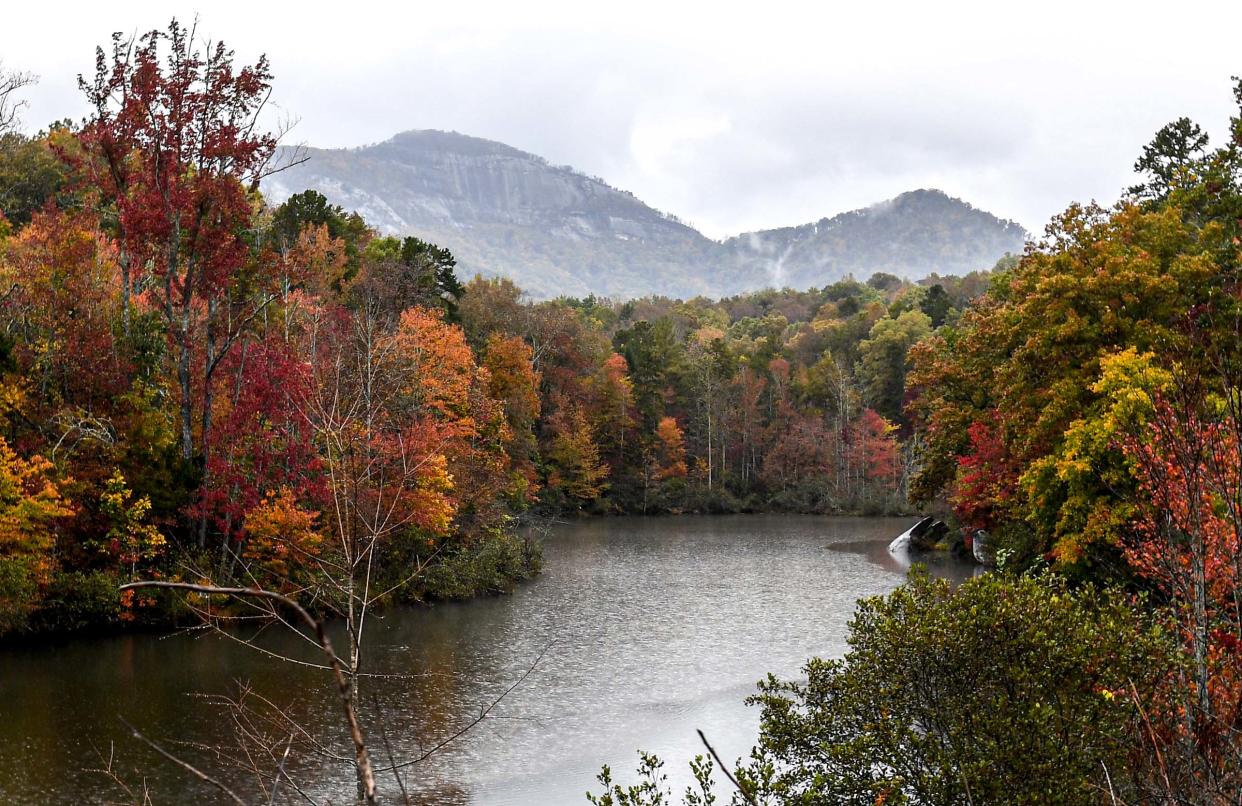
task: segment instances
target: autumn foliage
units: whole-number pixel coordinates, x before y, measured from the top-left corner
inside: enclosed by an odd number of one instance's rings
[[[38,456],[27,459],[20,458],[4,440],[0,438],[0,627],[11,629],[19,627],[38,601],[40,591],[49,583],[56,566],[54,551],[58,519],[70,517],[73,511],[50,476],[51,464]]]
[[[901,509],[910,467],[901,450],[905,349],[929,328],[919,285],[846,281],[821,289],[718,301],[528,300],[507,280],[477,278],[461,284],[451,252],[415,237],[384,236],[313,190],[274,204],[259,192],[260,181],[299,156],[263,125],[273,78],[265,58],[245,65],[222,43],[207,44],[176,22],[130,40],[119,36],[97,54],[95,71],[80,82],[92,114],[82,123],[30,138],[14,134],[0,143],[0,178],[20,184],[21,193],[0,192],[12,215],[0,223],[0,428],[13,502],[0,548],[6,620],[0,632],[59,627],[63,602],[140,575],[242,581],[293,593],[331,610],[326,591],[348,589],[339,576],[375,573],[392,597],[425,595],[415,579],[425,563],[467,555],[475,546],[532,518],[564,512],[666,512],[777,509],[822,512]],[[161,617],[159,598],[74,602],[72,624]],[[964,306],[967,297],[938,287],[943,298]]]
[[[956,326],[943,328],[913,349],[911,414],[924,448],[912,491],[925,501],[946,494],[965,524],[996,531],[1003,565],[1018,570],[1047,563],[1066,574],[1121,584],[1151,599],[1136,598],[1177,644],[1173,661],[1155,686],[1125,692],[1135,707],[1133,771],[1144,803],[1233,803],[1242,795],[1242,744],[1236,737],[1242,718],[1242,544],[1242,362],[1242,284],[1242,85],[1233,93],[1239,106],[1223,146],[1211,151],[1206,134],[1186,118],[1163,128],[1135,164],[1143,179],[1113,210],[1073,205],[1049,226],[1046,238],[994,281]]]
[[[911,282],[889,275],[720,300],[529,299],[505,278],[458,279],[453,254],[416,236],[385,236],[315,191],[265,199],[259,184],[291,157],[263,124],[273,77],[265,58],[246,66],[176,23],[130,40],[117,35],[82,85],[92,113],[81,125],[0,138],[0,384],[0,635],[168,617],[157,598],[113,595],[121,582],[141,576],[206,579],[271,587],[328,613],[438,595],[418,586],[425,568],[461,558],[539,517],[571,513],[738,512],[909,513],[909,500],[995,537],[1002,573],[1049,567],[1075,581],[1119,585],[1106,609],[1168,651],[1126,689],[1092,652],[1076,692],[1113,718],[1128,713],[1131,789],[1146,803],[1238,803],[1242,798],[1242,230],[1242,105],[1219,150],[1188,120],[1166,126],[1138,160],[1143,180],[1114,207],[1071,205],[1025,253],[966,277]],[[983,625],[1014,608],[1003,584],[986,583],[969,619]],[[1025,595],[1063,612],[1073,594],[1022,582]],[[1009,613],[1041,641],[1058,641],[1033,612]],[[455,586],[449,596],[496,589],[491,582]],[[949,613],[953,594],[919,583]],[[940,738],[920,722],[909,738],[919,742]],[[937,643],[960,625],[935,623]],[[876,771],[869,754],[858,775]]]

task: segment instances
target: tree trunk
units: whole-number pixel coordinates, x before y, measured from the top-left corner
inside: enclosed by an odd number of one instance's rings
[[[203,405],[200,422],[200,436],[202,463],[201,489],[204,497],[208,490],[210,481],[210,435],[214,397],[212,387],[212,371],[216,356],[216,347],[215,334],[212,327],[218,304],[214,299],[209,301],[205,341],[203,384]],[[198,544],[200,548],[206,548],[208,525],[208,514],[206,506],[202,506],[199,513],[198,530]]]
[[[189,343],[188,322],[188,311],[179,340],[179,352],[177,372],[181,395],[181,432],[182,454],[184,460],[188,461],[192,460],[194,455],[193,436],[193,422],[192,389],[190,370],[191,351]]]
[[[123,334],[127,342],[131,335],[130,313],[131,281],[131,275],[128,251],[123,247],[120,251],[119,260],[121,272],[122,322]]]

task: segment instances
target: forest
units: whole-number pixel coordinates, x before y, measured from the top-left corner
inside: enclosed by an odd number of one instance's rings
[[[911,502],[944,502],[967,538],[986,532],[997,545],[997,570],[954,587],[917,571],[892,595],[860,601],[843,658],[809,660],[802,680],[767,679],[750,702],[762,711],[760,738],[749,759],[732,770],[703,755],[690,765],[700,786],[684,795],[685,804],[714,803],[713,776],[725,773],[735,804],[1026,803],[1226,804],[1242,799],[1242,289],[1242,80],[1234,79],[1235,109],[1223,146],[1213,147],[1201,126],[1184,117],[1162,128],[1134,163],[1139,180],[1114,207],[1071,204],[1019,260],[994,272],[965,310],[910,346],[902,401],[917,459],[906,481]],[[643,754],[636,785],[622,786],[605,767],[593,803],[609,806],[669,803],[661,759]]]
[[[1025,253],[973,274],[911,283],[890,275],[713,300],[563,298],[536,302],[505,278],[458,278],[451,252],[415,237],[388,237],[312,190],[269,206],[260,182],[298,158],[261,124],[274,77],[266,60],[240,65],[222,44],[204,50],[177,23],[132,41],[116,37],[81,83],[91,114],[28,135],[16,124],[25,74],[0,75],[0,637],[14,640],[74,630],[164,626],[241,613],[225,602],[181,595],[256,594],[317,624],[354,732],[360,798],[373,802],[376,787],[348,692],[358,664],[342,668],[316,617],[341,617],[354,641],[367,607],[501,593],[540,570],[531,528],[561,517],[775,511],[828,514],[937,512],[955,523],[962,541],[985,531],[997,545],[997,570],[955,588],[916,572],[896,593],[860,603],[844,659],[809,661],[804,681],[767,680],[752,700],[763,712],[758,746],[736,769],[702,756],[693,766],[704,787],[685,802],[713,803],[712,774],[728,776],[735,803],[1236,803],[1242,796],[1242,91],[1221,147],[1186,118],[1162,128],[1135,164],[1140,181],[1113,208],[1072,204]],[[660,759],[641,757],[642,784],[623,787],[604,769],[596,804],[664,804]]]
[[[806,291],[769,291],[721,300],[530,299],[505,278],[458,279],[452,254],[419,238],[385,236],[311,190],[272,208],[258,190],[263,177],[283,168],[275,137],[254,127],[271,84],[268,65],[237,66],[226,49],[199,55],[181,28],[147,36],[132,53],[117,40],[82,87],[94,111],[88,119],[25,135],[11,124],[0,138],[0,368],[0,431],[6,534],[0,557],[0,635],[176,621],[186,615],[176,597],[120,594],[117,586],[140,578],[242,580],[290,592],[313,589],[316,570],[342,538],[378,540],[391,601],[455,598],[505,589],[538,570],[537,548],[519,530],[571,515],[781,511],[823,513],[904,512],[918,444],[903,412],[910,347],[957,319],[987,284],[987,273],[909,283],[887,274]],[[13,73],[10,106],[16,105],[21,76]]]

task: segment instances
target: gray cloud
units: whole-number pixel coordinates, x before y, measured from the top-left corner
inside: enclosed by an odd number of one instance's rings
[[[302,119],[294,138],[326,146],[362,145],[410,128],[444,128],[500,140],[603,178],[718,235],[809,221],[919,187],[937,187],[1036,230],[1071,200],[1112,200],[1126,183],[1135,154],[1160,124],[1186,113],[1219,133],[1230,112],[1229,74],[1242,72],[1234,37],[1242,20],[1242,4],[1184,3],[1173,16],[1157,3],[889,3],[855,8],[787,2],[743,6],[639,1],[621,7],[566,2],[418,4],[356,3],[287,7],[227,0],[204,10],[200,27],[208,36],[226,38],[247,61],[266,51],[274,64],[280,107]],[[27,4],[6,10],[0,55],[9,66],[41,74],[26,117],[29,126],[85,114],[73,77],[93,66],[93,50],[115,28],[129,31],[161,26],[170,14],[192,19],[194,7],[145,0],[118,8],[83,3],[78,9]]]

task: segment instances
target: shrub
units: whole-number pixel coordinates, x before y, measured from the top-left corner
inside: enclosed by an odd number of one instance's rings
[[[1130,692],[1149,692],[1173,661],[1167,636],[1120,595],[1087,587],[1072,591],[1059,578],[983,575],[957,587],[916,570],[906,584],[888,596],[862,600],[850,628],[848,653],[839,660],[812,660],[805,666],[806,682],[781,681],[769,676],[751,702],[762,707],[760,741],[736,775],[755,803],[807,806],[897,804],[1085,804],[1129,801],[1134,789],[1126,768],[1137,712]]]
[[[39,587],[35,576],[24,558],[0,556],[0,636],[24,631],[27,627],[30,613],[38,599]]]
[[[506,529],[495,529],[487,531],[468,541],[447,548],[431,560],[424,572],[410,581],[400,592],[400,598],[407,601],[444,600],[459,600],[481,595],[510,592],[517,583],[535,577],[541,568],[542,557],[539,544]]]
[[[55,574],[41,609],[35,614],[36,630],[43,632],[69,632],[112,625],[120,618],[122,609],[121,596],[118,588],[122,580],[115,573],[104,571],[75,571]]]

